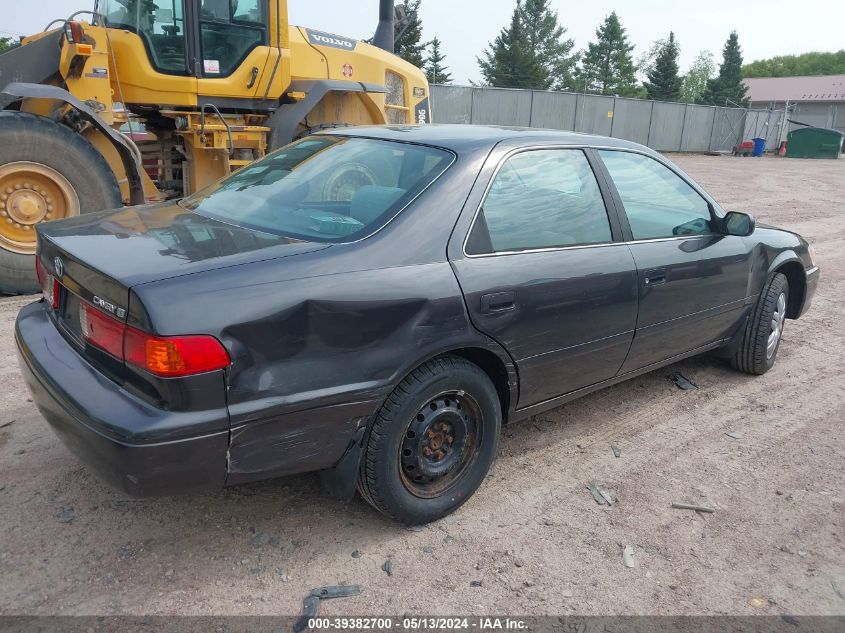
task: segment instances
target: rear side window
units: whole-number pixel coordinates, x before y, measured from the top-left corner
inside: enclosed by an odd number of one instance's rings
[[[677,174],[659,162],[648,156],[623,151],[601,150],[600,155],[608,170],[622,201],[635,240],[661,238],[687,235],[708,234],[713,232],[711,212],[707,201]]]
[[[583,151],[574,149],[552,149],[522,152],[506,160],[494,178],[467,242],[467,254],[478,254],[595,244],[613,241],[606,210],[596,178]]]
[[[453,154],[437,148],[375,139],[319,135],[306,138],[277,151],[184,200],[182,205],[201,214],[241,226],[310,241],[339,242],[358,239],[381,227],[393,217],[452,163]]]

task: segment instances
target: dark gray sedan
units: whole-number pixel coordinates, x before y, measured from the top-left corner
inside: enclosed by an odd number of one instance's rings
[[[579,396],[692,355],[718,349],[740,371],[761,375],[773,366],[786,319],[797,319],[808,309],[819,275],[811,246],[795,233],[757,225],[749,214],[727,212],[673,164],[645,147],[613,139],[547,131],[467,126],[347,128],[304,138],[179,203],[102,212],[39,226],[38,270],[45,298],[21,310],[15,329],[21,367],[40,411],[73,452],[111,483],[134,495],[149,495],[210,488],[317,470],[330,493],[350,498],[356,487],[373,507],[408,524],[432,521],[461,505],[481,484],[495,455],[501,424],[536,414]]]

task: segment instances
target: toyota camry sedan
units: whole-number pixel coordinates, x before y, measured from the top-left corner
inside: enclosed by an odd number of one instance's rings
[[[345,128],[305,137],[182,201],[85,215],[39,226],[37,266],[44,297],[20,311],[15,332],[21,367],[39,410],[70,450],[106,480],[132,495],[156,495],[218,487],[316,470],[329,494],[349,498],[356,491],[378,510],[406,524],[432,521],[458,508],[480,486],[494,459],[502,424],[537,414],[569,400],[696,354],[717,350],[739,371],[760,375],[773,368],[787,319],[798,319],[809,307],[820,274],[812,247],[795,233],[759,225],[749,213],[728,212],[677,167],[649,148],[619,140],[560,132],[475,126]]]

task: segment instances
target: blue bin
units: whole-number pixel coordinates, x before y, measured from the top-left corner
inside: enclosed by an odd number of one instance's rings
[[[764,138],[754,138],[753,141],[754,145],[753,154],[754,157],[762,157],[765,151],[766,139]]]

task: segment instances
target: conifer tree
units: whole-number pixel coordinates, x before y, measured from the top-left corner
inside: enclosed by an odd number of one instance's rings
[[[661,101],[679,101],[681,92],[682,80],[679,74],[678,59],[680,50],[673,32],[669,32],[669,39],[663,43],[651,68],[647,74],[648,81],[643,83],[649,99]]]
[[[588,48],[583,56],[576,75],[576,87],[587,92],[607,95],[632,96],[637,93],[636,68],[632,57],[633,45],[629,44],[625,30],[614,10],[596,30],[596,42],[589,43]]]

